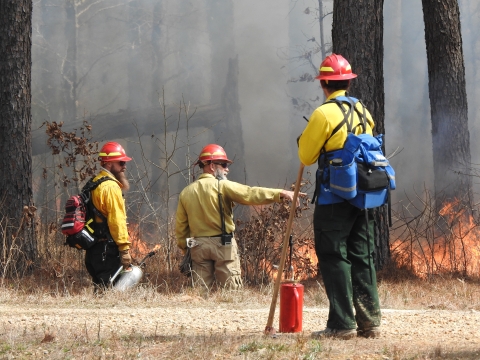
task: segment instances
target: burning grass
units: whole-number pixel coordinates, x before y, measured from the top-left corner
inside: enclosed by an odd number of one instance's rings
[[[404,269],[421,278],[452,275],[459,278],[478,277],[480,273],[480,231],[479,222],[469,203],[458,200],[442,203],[440,209],[427,191],[420,206],[415,206],[413,202],[409,202],[407,206],[402,207],[396,215],[397,219],[392,232],[390,249],[391,248],[392,258],[398,269]]]
[[[182,255],[176,246],[169,204],[158,207],[141,187],[135,192],[144,202],[130,198],[129,231],[133,246],[132,253],[138,262],[153,250],[157,254],[146,261],[144,279],[138,287],[125,293],[108,291],[100,296],[93,295],[90,280],[83,264],[84,253],[65,246],[57,226],[61,213],[62,193],[48,193],[50,186],[46,185],[45,197],[52,196],[41,209],[37,225],[37,258],[27,271],[20,274],[13,267],[22,253],[15,248],[5,250],[0,262],[1,268],[0,300],[3,329],[0,333],[0,358],[38,358],[59,359],[70,358],[129,359],[133,358],[152,359],[222,358],[263,359],[478,359],[478,348],[466,350],[459,344],[439,343],[426,332],[424,346],[419,346],[418,338],[409,336],[417,326],[397,332],[403,322],[395,323],[396,317],[386,313],[388,332],[384,339],[347,342],[311,340],[307,333],[284,335],[276,339],[262,337],[270,303],[290,207],[284,204],[250,208],[248,213],[238,215],[236,238],[239,244],[245,289],[235,293],[216,288],[206,297],[177,270]],[[428,195],[419,208],[410,204],[397,212],[391,247],[393,261],[378,273],[381,307],[386,310],[419,311],[433,315],[433,325],[444,320],[434,318],[438,315],[458,320],[460,312],[465,318],[480,311],[478,223],[460,203],[447,206],[437,212]],[[297,212],[293,230],[293,249],[285,265],[285,270],[293,269],[293,278],[302,280],[305,287],[305,321],[318,330],[324,327],[324,318],[308,319],[309,311],[325,315],[329,304],[320,277],[316,277],[317,264],[313,248],[312,214],[307,198]],[[68,182],[64,167],[46,170],[45,174],[54,174],[56,182],[73,185],[68,190],[74,191],[86,170],[80,165],[72,172],[73,180]],[[302,191],[308,191],[309,181],[302,182]],[[145,213],[142,207],[146,204],[152,213]],[[84,164],[67,157],[72,164]],[[460,324],[467,329],[476,324]],[[89,169],[95,165],[87,161]],[[139,178],[132,183],[141,184]],[[254,324],[248,321],[253,316]],[[292,273],[285,273],[289,279]]]

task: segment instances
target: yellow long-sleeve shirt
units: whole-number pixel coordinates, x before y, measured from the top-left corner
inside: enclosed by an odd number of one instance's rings
[[[220,182],[220,189],[222,195],[226,233],[230,233],[235,230],[235,226],[233,218],[233,209],[234,203],[246,205],[262,205],[280,201],[280,194],[283,189],[275,189],[259,187],[251,187],[228,180],[222,180],[219,182],[213,175],[204,173],[194,182],[189,185],[180,193],[176,216],[176,236],[178,246],[182,249],[186,249],[186,238],[191,237],[214,236],[222,233],[222,229],[218,195],[219,190],[218,186]]]
[[[126,212],[124,199],[122,195],[121,184],[111,173],[104,169],[93,179],[95,181],[102,177],[107,176],[113,179],[115,181],[103,181],[98,187],[92,191],[92,197],[93,205],[106,217],[109,230],[112,237],[120,251],[127,250],[130,248],[130,244],[128,233]],[[96,220],[100,223],[100,218]]]
[[[301,162],[307,166],[314,164],[317,160],[320,154],[321,149],[325,146],[325,152],[342,149],[347,136],[347,126],[343,126],[330,138],[331,135],[336,126],[345,118],[337,104],[333,103],[326,104],[324,103],[313,112],[305,129],[299,139],[298,155]],[[361,112],[366,111],[367,125],[366,133],[372,134],[374,123],[370,113],[357,101],[356,107]],[[331,94],[327,99],[327,101],[339,96],[345,96],[346,90],[338,90]],[[354,111],[354,118],[353,127],[360,123],[359,115]],[[357,126],[355,130],[356,135],[360,134],[363,130],[362,126]],[[347,105],[343,105],[347,111]]]

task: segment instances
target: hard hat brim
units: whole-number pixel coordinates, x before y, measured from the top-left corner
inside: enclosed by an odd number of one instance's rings
[[[99,157],[99,160],[103,162],[112,162],[121,161],[125,161],[127,162],[132,160],[133,159],[127,156],[123,156],[121,157],[114,157],[102,159],[102,157]]]
[[[353,73],[349,74],[339,75],[319,75],[314,79],[323,80],[330,80],[334,81],[345,80],[353,79],[357,77],[357,75]]]
[[[223,162],[230,164],[231,164],[234,162],[228,159],[214,159],[202,160],[198,159],[194,164],[195,165],[199,165],[200,163],[204,163],[204,165],[208,162],[218,161]]]

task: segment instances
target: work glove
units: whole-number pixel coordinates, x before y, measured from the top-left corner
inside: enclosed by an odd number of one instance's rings
[[[129,250],[122,250],[124,251],[119,251],[120,262],[126,271],[130,266],[132,264],[132,260]]]

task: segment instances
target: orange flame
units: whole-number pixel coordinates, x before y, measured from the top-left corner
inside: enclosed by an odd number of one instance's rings
[[[140,238],[140,233],[139,224],[128,224],[130,243],[131,241],[131,247],[130,252],[134,258],[142,258],[146,256],[149,252],[154,251],[154,252],[158,251],[161,247],[158,243],[153,249],[154,250],[149,250],[148,244]]]
[[[451,214],[457,208],[460,203],[460,201],[459,200],[455,200],[451,202],[446,204],[445,203],[441,210],[440,208],[439,214],[443,216]]]
[[[445,272],[459,272],[465,275],[472,275],[479,276],[480,270],[480,227],[473,217],[459,208],[460,202],[456,200],[443,206],[438,214],[443,216],[446,224],[444,230],[440,225],[427,229],[414,229],[407,238],[398,238],[391,243],[392,254],[397,264],[407,267],[418,276],[423,278],[429,275]],[[437,229],[443,230],[442,234],[433,234]]]

